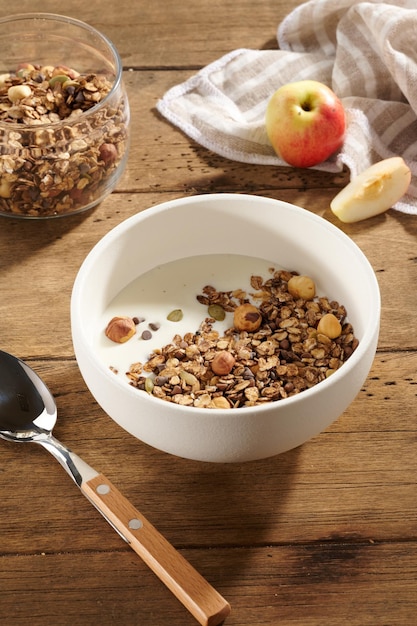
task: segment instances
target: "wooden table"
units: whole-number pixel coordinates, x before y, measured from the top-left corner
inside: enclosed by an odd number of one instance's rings
[[[0,347],[27,361],[42,376],[56,397],[60,416],[54,433],[95,468],[104,472],[190,562],[231,602],[232,612],[226,623],[230,626],[320,625],[386,626],[415,624],[417,607],[417,402],[417,323],[417,219],[394,211],[360,224],[340,227],[363,249],[376,271],[382,294],[382,323],[377,356],[368,380],[352,405],[330,428],[301,447],[271,459],[243,464],[219,465],[174,458],[138,442],[109,419],[91,397],[77,368],[70,335],[69,301],[75,275],[86,254],[105,233],[130,215],[166,200],[194,193],[227,191],[260,194],[293,202],[335,223],[328,204],[348,176],[230,162],[196,145],[155,113],[155,102],[165,91],[233,48],[276,48],[275,27],[298,2],[294,0],[203,0],[138,2],[66,0],[65,9],[52,0],[21,0],[17,10],[63,12],[92,24],[111,38],[121,53],[132,113],[132,145],[127,170],[116,191],[93,211],[63,219],[35,222],[3,218],[0,224]],[[59,466],[42,448],[1,443],[0,475],[0,623],[4,626],[73,626],[192,626],[195,620],[89,504]],[[0,1],[0,17],[11,13],[8,1]]]

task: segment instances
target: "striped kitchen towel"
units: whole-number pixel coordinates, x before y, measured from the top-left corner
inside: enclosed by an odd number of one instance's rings
[[[417,0],[369,0],[365,2],[357,0],[310,0],[294,10],[277,28],[278,50],[237,49],[204,68],[185,82],[170,89],[156,104],[159,112],[199,144],[227,158],[247,163],[285,165],[275,154],[266,135],[264,117],[268,99],[279,86],[296,80],[313,79],[329,85],[343,101],[347,117],[347,130],[344,144],[340,151],[315,168],[332,172],[340,171],[347,165],[352,178],[378,160],[397,155],[404,157],[413,173],[409,191],[394,208],[407,213],[417,214]]]

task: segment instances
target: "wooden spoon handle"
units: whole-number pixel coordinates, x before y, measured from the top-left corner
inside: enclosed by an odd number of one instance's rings
[[[81,490],[84,494],[130,545],[149,567],[183,604],[202,626],[216,626],[222,623],[230,612],[230,605],[154,527],[134,507],[102,473],[81,485]]]

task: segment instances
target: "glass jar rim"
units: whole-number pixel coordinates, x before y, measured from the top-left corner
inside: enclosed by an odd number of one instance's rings
[[[110,39],[99,30],[87,23],[76,18],[58,14],[46,12],[29,12],[9,15],[0,19],[0,27],[5,24],[13,22],[17,22],[26,20],[31,21],[31,20],[58,21],[62,23],[68,23],[81,29],[87,32],[93,33],[97,37],[105,44],[112,54],[115,66],[115,77],[111,89],[102,100],[89,109],[82,111],[80,115],[71,120],[68,118],[60,120],[56,122],[46,122],[34,125],[25,125],[26,129],[59,127],[63,124],[67,125],[78,124],[87,117],[95,113],[102,108],[118,89],[122,81],[122,70],[123,72],[122,60],[116,47]],[[0,119],[0,127],[16,130],[17,129],[22,129],[22,124],[15,122],[5,122]]]

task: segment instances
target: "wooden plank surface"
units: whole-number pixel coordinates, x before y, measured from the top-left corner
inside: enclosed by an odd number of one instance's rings
[[[14,11],[7,0],[0,2],[0,18],[17,12],[21,13],[38,11],[63,14],[89,23],[111,39],[116,46],[125,66],[136,69],[151,68],[174,68],[183,67],[200,68],[236,48],[277,48],[276,27],[292,8],[300,4],[295,0],[286,1],[256,0],[255,6],[251,0],[239,0],[239,6],[232,0],[189,0],[182,2],[171,0],[159,0],[155,2],[120,0],[116,3],[109,0],[67,0],[65,5],[53,0],[21,0]]]
[[[329,209],[330,200],[348,180],[348,172],[337,174],[242,164],[226,160],[195,144],[156,113],[155,104],[167,89],[191,76],[199,68],[237,47],[276,48],[275,27],[300,2],[277,0],[191,0],[184,3],[160,0],[149,3],[67,0],[64,13],[91,23],[112,38],[121,53],[132,114],[132,146],[127,168],[116,192],[93,211],[60,220],[38,221],[0,220],[0,347],[29,361],[55,394],[59,414],[55,435],[99,471],[103,471],[118,488],[232,604],[229,626],[366,626],[414,626],[417,607],[417,484],[417,324],[416,218],[391,211],[365,223],[344,226],[336,221]],[[107,417],[89,394],[78,370],[72,349],[69,308],[73,280],[86,254],[105,233],[130,215],[166,200],[189,194],[227,192],[260,194],[298,204],[338,225],[361,247],[373,265],[380,285],[383,305],[378,353],[367,381],[349,409],[323,433],[301,447],[274,458],[245,464],[219,465],[171,457],[132,438]],[[191,626],[195,621],[85,499],[59,465],[41,447],[1,442],[0,483],[0,623],[6,626],[45,625]],[[64,11],[54,0],[21,0],[19,11]],[[0,0],[0,18],[10,13],[10,4]]]

